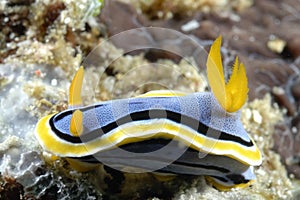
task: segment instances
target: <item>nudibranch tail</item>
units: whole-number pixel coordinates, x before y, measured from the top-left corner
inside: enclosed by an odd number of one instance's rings
[[[227,183],[228,182],[223,182],[215,178],[209,176],[205,176],[206,180],[210,183],[216,188],[223,191],[228,191],[232,189],[233,188],[237,189],[240,188],[244,188],[250,186],[252,183],[253,185],[254,180],[249,180],[248,182],[236,184],[232,185]]]
[[[221,56],[221,52],[220,51],[222,38],[220,35],[214,42],[211,47],[208,57],[207,62],[207,73],[210,86],[215,97],[221,106],[228,112],[235,112],[239,110],[243,106],[247,99],[248,89],[248,83],[245,68],[243,64],[238,62],[238,58],[236,58],[233,68],[231,76],[226,84],[225,81]]]
[[[77,71],[72,81],[69,91],[69,105],[70,107],[75,106],[80,106],[82,105],[81,94],[81,90],[83,81],[84,73],[84,69],[82,65]]]

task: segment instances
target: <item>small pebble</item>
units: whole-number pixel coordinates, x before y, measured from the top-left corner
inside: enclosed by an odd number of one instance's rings
[[[196,20],[192,20],[187,23],[183,25],[182,24],[181,30],[185,32],[191,31],[200,27],[199,21],[198,23]]]
[[[262,122],[262,117],[260,113],[256,110],[254,110],[252,111],[254,123],[255,122],[259,124],[263,123]]]
[[[57,79],[52,79],[51,82],[52,87],[53,86],[57,86],[58,82]]]
[[[252,114],[250,109],[248,108],[246,108],[245,111],[245,115],[246,119],[249,119],[247,120],[251,119]]]
[[[286,45],[286,41],[283,40],[278,38],[274,38],[276,39],[272,39],[268,41],[267,46],[270,50],[274,52],[279,54],[282,53],[283,50]]]

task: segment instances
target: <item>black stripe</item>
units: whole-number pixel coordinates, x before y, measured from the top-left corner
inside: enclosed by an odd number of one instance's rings
[[[238,184],[244,184],[249,182],[251,180],[246,179],[242,174],[230,174],[226,175],[226,178],[227,178],[229,179],[227,180],[228,179],[223,178],[225,177],[211,176],[212,177],[222,182],[226,183],[230,182],[228,180],[229,180],[232,181],[233,183],[233,184],[237,185]]]
[[[54,115],[49,121],[50,126],[52,131],[56,133],[58,137],[73,143],[81,143],[88,142],[97,138],[124,124],[135,121],[143,120],[158,119],[167,119],[187,126],[193,129],[199,133],[208,137],[220,140],[229,141],[233,141],[241,144],[248,147],[254,146],[251,140],[248,142],[237,136],[229,134],[225,132],[221,132],[215,129],[209,127],[197,120],[188,116],[182,115],[173,111],[165,110],[154,109],[152,110],[148,110],[136,112],[132,113],[117,120],[100,128],[87,134],[85,134],[80,137],[75,137],[61,132],[55,128],[54,123],[58,120],[62,118],[67,115],[71,115],[74,110],[69,110],[65,112]],[[84,112],[88,108],[84,108],[80,111]],[[209,135],[206,134],[209,129]],[[91,108],[95,108],[95,106]]]
[[[230,174],[225,176],[229,179],[235,184],[247,183],[250,181],[246,179],[245,178],[243,175],[239,174]]]
[[[119,148],[123,149],[123,150],[134,153],[148,153],[156,151],[164,147],[172,142],[172,140],[171,139],[167,139],[157,138],[158,139],[154,139],[142,140],[144,141],[130,143],[119,146]],[[179,145],[177,141],[174,145],[176,145],[176,147]],[[145,148],[140,148],[143,147]]]
[[[224,173],[228,173],[231,171],[225,168],[212,165],[206,165],[196,164],[183,162],[177,161],[175,161],[171,164],[175,164],[185,166],[196,168],[200,168],[212,170],[218,171]]]
[[[149,139],[151,140],[147,140],[139,142],[128,144],[123,145],[118,148],[120,148],[126,151],[127,151],[139,154],[140,153],[146,153],[150,152],[148,148],[151,148],[151,151],[155,151],[163,147],[172,141],[173,140],[167,139]],[[166,162],[172,162],[170,165],[176,165],[189,167],[206,169],[218,171],[222,173],[228,173],[231,171],[227,169],[226,168],[213,165],[206,165],[194,163],[189,163],[181,161],[175,160],[177,161],[172,161],[170,160]],[[98,156],[91,155],[82,157],[70,157],[73,159],[80,160],[78,161],[89,163],[101,163],[101,157],[103,158],[103,156],[100,151],[100,153],[96,155]],[[184,155],[180,156],[184,158],[187,152],[196,154],[195,158],[201,160],[197,155],[198,155],[198,151],[194,151],[196,150],[189,148],[182,154]],[[123,158],[121,154],[119,159],[124,159],[128,160],[129,166],[131,162],[131,158]],[[146,147],[147,151],[146,152],[144,148],[141,152],[140,150],[140,146],[145,147]],[[105,155],[109,155],[109,149]],[[223,157],[221,156],[215,156],[217,160],[217,157]],[[113,161],[116,157],[112,157]],[[172,172],[169,169],[168,173]],[[158,159],[156,158],[151,158],[156,160]],[[139,144],[139,148],[135,148],[138,146]],[[149,156],[149,160],[151,161],[151,159]],[[189,174],[187,173],[181,173],[184,174]],[[132,159],[136,159],[138,158],[134,158]],[[155,146],[155,148],[152,147]]]
[[[211,165],[205,165],[188,163],[184,162],[174,161],[174,162],[169,165],[179,165],[185,167],[190,167],[194,168],[199,169],[199,168],[204,169],[218,171],[222,173],[228,173],[231,171],[227,169],[222,167]],[[78,160],[82,162],[93,164],[102,164],[100,159],[95,158],[92,154],[91,156],[87,156],[79,158],[76,158],[72,157],[72,159],[74,159]],[[161,169],[157,170],[160,171],[164,170],[165,172],[178,174],[178,173],[178,172],[172,171],[168,169],[165,167],[167,169]],[[127,160],[128,160],[129,165],[126,166],[130,166],[130,163],[135,163],[130,161],[132,158],[124,158]],[[187,171],[182,171],[182,173],[179,173],[179,174],[183,174],[190,175]],[[240,182],[236,181],[235,180],[236,184]],[[133,158],[133,159],[137,159],[135,158]],[[122,158],[121,156],[120,158]],[[203,175],[205,175],[204,173]],[[114,158],[115,160],[115,157]]]
[[[224,183],[228,183],[229,182],[226,178],[217,176],[210,176]]]

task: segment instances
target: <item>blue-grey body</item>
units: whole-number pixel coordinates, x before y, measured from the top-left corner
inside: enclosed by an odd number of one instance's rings
[[[212,93],[204,92],[182,96],[160,97],[141,97],[108,101],[85,107],[78,107],[64,111],[52,117],[49,121],[52,130],[57,136],[66,141],[74,143],[87,143],[113,133],[131,124],[137,127],[141,124],[152,126],[153,123],[159,122],[160,128],[167,133],[163,127],[167,124],[176,124],[183,128],[188,129],[193,135],[188,138],[191,145],[194,137],[201,135],[205,138],[220,142],[237,144],[238,148],[253,148],[255,147],[241,123],[239,113],[230,114],[225,112],[216,102]],[[124,144],[119,141],[113,141],[109,148],[104,148],[85,156],[71,157],[74,159],[89,163],[102,163],[122,170],[132,168],[141,169],[147,171],[155,170],[161,172],[179,174],[202,175],[208,175],[214,177],[215,181],[226,185],[242,184],[254,179],[255,177],[253,173],[252,166],[238,161],[234,156],[239,156],[239,150],[231,155],[222,154],[222,152],[215,150],[214,145],[203,143],[201,147],[195,149],[189,146],[186,141],[182,142],[179,131],[172,141],[169,137],[151,135],[147,136],[140,140]],[[83,134],[79,137],[74,137],[70,131],[70,122],[72,114],[74,110],[80,110],[83,114]],[[159,132],[156,127],[153,132]],[[202,147],[206,150],[201,152]]]

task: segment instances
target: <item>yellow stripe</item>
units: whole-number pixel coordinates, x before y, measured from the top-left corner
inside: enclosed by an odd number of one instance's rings
[[[166,121],[157,123],[153,122],[150,124],[137,124],[139,125],[131,124],[115,130],[115,131],[105,135],[100,138],[87,143],[76,144],[65,141],[56,136],[49,128],[48,121],[51,115],[43,118],[39,121],[36,130],[36,134],[41,144],[46,150],[63,157],[79,157],[93,154],[99,151],[113,148],[125,144],[142,141],[149,138],[149,135],[162,138],[173,139],[183,142],[188,146],[196,150],[210,154],[227,156],[239,161],[247,165],[252,165],[256,166],[262,164],[261,155],[256,145],[251,147],[246,147],[234,142],[228,141],[221,141],[206,137],[200,134],[195,134],[195,132],[181,126],[181,124],[174,124]],[[157,129],[161,132],[156,133]]]
[[[82,172],[86,172],[92,170],[98,166],[100,164],[88,163],[79,161],[74,159],[68,158],[66,159],[68,163],[69,163],[71,167],[77,171]]]
[[[144,94],[142,94],[138,96],[136,96],[136,98],[153,97],[169,97],[184,96],[188,95],[188,93],[180,92],[181,91],[165,90],[152,90],[154,91],[150,91]]]

